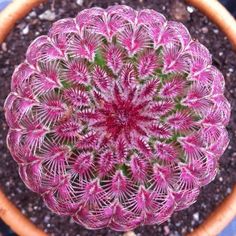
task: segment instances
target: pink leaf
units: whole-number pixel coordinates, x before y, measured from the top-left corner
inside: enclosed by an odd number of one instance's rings
[[[166,115],[168,113],[173,109],[174,109],[174,104],[170,101],[166,100],[168,101],[163,101],[155,102],[151,103],[151,105],[149,109],[152,114],[162,116],[162,115]]]
[[[47,62],[56,60],[57,59],[62,59],[64,55],[60,48],[56,47],[56,45],[54,45],[49,37],[45,35],[43,35],[37,38],[32,42],[27,50],[26,54],[26,58],[27,62],[31,64],[32,64],[35,68],[38,63],[38,61],[43,61]]]
[[[50,126],[54,124],[65,115],[68,110],[68,108],[66,104],[62,102],[61,97],[57,95],[54,93],[48,93],[42,97],[40,102],[41,103],[37,104],[36,109],[39,120],[44,124]]]
[[[128,22],[132,23],[134,22],[137,15],[137,11],[136,11],[132,8],[128,6],[124,5],[117,5],[109,7],[107,11],[108,11],[108,13],[112,15],[113,14],[114,14],[120,17],[125,21],[130,21]]]
[[[26,97],[26,98],[19,97],[16,93],[12,92],[11,92],[5,101],[4,107],[5,111],[5,116],[8,123],[12,128],[19,128],[20,124],[20,120],[31,111],[34,106],[38,104],[35,100],[30,99]]]
[[[189,69],[190,60],[190,56],[188,54],[184,54],[182,51],[180,46],[178,45],[172,44],[168,44],[164,46],[163,51],[163,72],[166,73],[188,73]]]
[[[80,177],[85,179],[87,178],[91,178],[93,175],[94,168],[93,157],[91,154],[87,153],[83,153],[73,156],[73,159],[71,163],[70,162],[72,169],[72,174],[80,176]]]
[[[187,193],[188,190],[193,191],[198,185],[197,179],[193,174],[191,170],[187,165],[183,165],[181,168],[180,179],[179,177],[178,189],[176,190],[182,190],[182,191]]]
[[[138,12],[138,23],[146,25],[146,24],[151,25],[155,24],[160,25],[164,24],[164,23],[166,20],[164,16],[160,13],[155,11],[156,10],[148,9],[142,9],[142,10]]]
[[[122,139],[119,139],[116,143],[116,157],[117,163],[123,163],[126,158],[127,152],[127,146],[126,142]]]
[[[120,171],[116,171],[115,175],[113,176],[111,181],[109,185],[109,190],[111,195],[120,199],[123,199],[128,196],[125,196],[131,194],[131,192],[129,190],[130,187],[129,184],[127,177],[123,175],[124,174]]]
[[[79,12],[75,19],[78,30],[79,28],[79,33],[81,34],[83,33],[85,28],[88,27],[90,27],[96,18],[98,16],[103,14],[104,13],[104,9],[97,7],[93,7],[95,8],[87,9],[82,10],[84,11]]]
[[[213,137],[214,142],[211,145],[209,149],[210,152],[214,153],[214,156],[218,158],[217,159],[223,154],[229,144],[230,140],[226,129],[225,128],[221,128],[220,130],[221,134],[220,136],[216,135],[217,136]],[[207,138],[205,133],[205,137],[203,136],[205,138]],[[209,134],[210,136],[210,132],[208,130]],[[213,131],[212,133],[214,134]],[[217,140],[214,140],[215,139]]]
[[[33,164],[29,165],[20,165],[19,168],[19,174],[21,178],[28,188],[35,192],[40,193],[44,192],[45,190],[42,188],[41,183],[42,182],[41,175],[41,163],[38,161]],[[27,177],[30,176],[30,178]]]
[[[124,28],[120,33],[118,37],[118,40],[121,45],[126,49],[130,57],[131,56],[144,49],[149,47],[149,39],[147,36],[149,35],[144,31],[146,31],[144,27],[142,26],[133,27],[131,24],[126,25]]]
[[[183,95],[185,86],[185,82],[184,79],[179,76],[178,77],[174,77],[171,81],[167,81],[167,82],[163,84],[162,88],[160,90],[160,96],[168,99],[172,99],[179,96]]]
[[[175,183],[178,179],[178,168],[175,168],[171,165],[162,166],[156,163],[156,164],[153,165],[153,179],[151,180],[154,186],[155,186],[155,190],[159,192],[168,191],[168,188],[172,188]]]
[[[48,132],[48,130],[42,125],[37,121],[33,120],[33,118],[27,117],[25,117],[24,120],[21,121],[21,125],[25,128],[22,128],[25,130],[21,133],[23,134],[21,138],[21,145],[30,149],[32,153],[35,153],[36,149],[41,147],[45,139],[46,135]]]
[[[168,125],[164,124],[165,125],[160,124],[156,125],[158,124],[152,124],[148,129],[152,135],[153,135],[158,138],[164,139],[168,139],[171,138],[172,134],[172,131]]]
[[[178,152],[174,146],[173,144],[169,144],[158,142],[156,145],[156,152],[157,158],[159,158],[165,162],[167,162],[167,163],[176,161],[176,160],[178,156]]]
[[[168,25],[167,27],[174,32],[173,38],[182,45],[180,46],[184,48],[185,48],[189,45],[191,41],[191,37],[189,32],[185,25],[179,22],[173,21],[168,21]]]
[[[83,36],[75,36],[71,41],[69,49],[68,47],[68,52],[72,53],[72,55],[78,58],[84,58],[90,61],[90,62],[94,61],[96,51],[101,42],[101,39],[99,35],[88,33],[90,32],[86,31],[85,32]]]
[[[81,132],[81,126],[78,122],[68,119],[70,120],[65,121],[60,123],[54,127],[53,128],[53,134],[56,140],[57,140],[60,142],[70,142],[75,143],[78,139],[80,135],[79,133]]]
[[[210,91],[199,83],[194,83],[189,89],[187,96],[182,100],[182,104],[187,106],[193,109],[202,113],[206,113],[207,109],[213,105],[213,103],[210,99]]]
[[[202,124],[207,125],[227,125],[229,121],[230,115],[230,108],[228,102],[225,104],[218,103],[218,104],[213,106],[209,108],[205,114],[205,116],[202,121]],[[228,104],[228,108],[227,106]]]
[[[49,37],[52,37],[59,34],[66,34],[77,33],[77,31],[75,21],[73,18],[64,18],[66,19],[62,19],[55,22],[53,24],[49,31]],[[65,35],[64,37],[66,37]]]
[[[146,179],[147,173],[147,164],[144,160],[137,156],[133,156],[131,157],[130,166],[131,170],[133,179],[138,182],[142,182]]]
[[[160,84],[158,79],[154,79],[152,80],[151,80],[145,84],[140,92],[140,96],[139,94],[140,99],[144,100],[148,99],[152,99],[152,98],[155,94],[159,85]]]
[[[195,121],[194,123],[193,117],[188,113],[184,111],[180,111],[168,117],[167,123],[174,129],[178,131],[182,131],[183,132],[188,130],[195,129],[193,128],[198,126],[197,125]]]
[[[84,121],[93,122],[91,121],[96,121],[98,119],[99,115],[100,114],[98,114],[94,111],[90,109],[87,109],[80,111],[76,113],[78,119]]]
[[[124,55],[122,48],[120,48],[115,45],[112,44],[106,47],[105,46],[105,50],[104,55],[107,62],[107,66],[112,70],[114,74],[118,74],[123,65],[123,59]]]
[[[105,92],[109,89],[111,83],[110,81],[111,79],[105,70],[98,66],[95,66],[92,72],[92,74],[93,82],[98,89],[102,91],[106,91]]]
[[[57,174],[62,175],[64,175],[66,172],[67,159],[69,158],[70,154],[70,149],[66,146],[60,146],[54,143],[49,145],[48,146],[46,150],[45,150],[41,156],[42,160],[42,164],[43,168],[53,175]]]
[[[187,48],[187,53],[191,55],[190,72],[190,74],[194,74],[198,73],[207,68],[208,65],[212,64],[212,58],[207,48],[200,43],[196,41],[192,41],[190,45],[188,49]]]
[[[134,199],[135,205],[133,211],[136,212],[143,212],[152,211],[154,207],[155,209],[153,198],[153,193],[149,192],[151,191],[146,190],[144,186],[140,186],[139,190],[137,194]]]
[[[34,80],[32,82],[32,86],[35,93],[35,94],[40,95],[41,95],[54,90],[56,88],[60,88],[62,85],[60,81],[59,74],[59,68],[58,64],[54,62],[55,63],[51,63],[43,64],[41,68],[40,67],[40,72],[38,72],[35,76]]]
[[[136,73],[132,64],[127,64],[123,66],[120,72],[120,81],[122,82],[122,86],[125,88],[132,87],[136,85]]]
[[[25,86],[23,85],[29,84],[30,78],[36,72],[34,68],[27,63],[25,62],[16,67],[12,76],[11,85],[11,90],[18,93],[23,96],[25,97],[29,97],[33,98],[33,94],[31,93],[26,93],[31,91]]]
[[[65,78],[66,81],[71,82],[74,84],[84,84],[88,82],[89,80],[89,75],[87,65],[84,61],[80,60],[75,60],[65,63],[65,69],[63,70],[63,74]]]
[[[139,151],[143,154],[145,158],[149,158],[152,154],[151,148],[150,147],[148,143],[144,140],[140,138],[137,138],[136,141],[136,147],[138,150]]]
[[[113,153],[109,151],[106,152],[100,155],[99,160],[99,173],[100,177],[103,177],[107,175],[114,167],[114,160]]]
[[[211,125],[213,126],[209,126],[203,127],[200,131],[200,136],[203,142],[206,146],[214,145],[220,138],[223,133],[224,133],[224,129],[223,128],[218,126],[219,125]]]
[[[103,36],[110,42],[112,41],[112,37],[120,30],[123,24],[123,20],[121,16],[118,15],[120,14],[110,14],[106,12],[102,13],[104,14],[100,14],[95,17],[94,18],[89,27],[90,28],[96,33],[101,35]]]
[[[94,181],[87,183],[84,184],[82,192],[81,200],[85,203],[93,206],[95,205],[99,205],[104,201],[105,197],[105,193],[100,184],[98,179],[95,179]]]
[[[76,142],[76,147],[80,149],[96,149],[99,143],[99,138],[97,133],[92,131],[90,132],[84,136],[83,135],[77,143]]]
[[[89,98],[86,92],[77,89],[71,88],[64,90],[64,96],[63,96],[68,103],[73,106],[76,107],[86,106],[89,105]]]
[[[158,68],[159,64],[158,60],[159,60],[157,55],[155,51],[147,50],[139,56],[138,61],[138,69],[139,75],[141,78],[145,77],[152,76],[157,68]]]
[[[191,135],[193,136],[184,137],[180,138],[179,141],[186,157],[188,162],[192,162],[194,160],[200,160],[204,159],[205,155],[205,152],[203,144],[200,140],[200,137],[197,135]]]
[[[18,93],[21,96],[26,98],[35,99],[35,95],[32,88],[31,84],[33,79],[34,74],[35,76],[36,71],[33,67],[25,62],[25,63],[20,64],[14,71],[12,78],[11,85],[11,90]]]

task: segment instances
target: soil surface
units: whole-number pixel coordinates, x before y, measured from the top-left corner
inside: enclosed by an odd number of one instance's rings
[[[226,81],[226,96],[230,100],[232,107],[232,115],[228,130],[230,134],[231,142],[223,157],[221,158],[219,172],[215,180],[210,184],[202,189],[201,193],[196,203],[186,210],[174,214],[169,221],[161,225],[139,227],[135,231],[138,236],[153,235],[158,235],[181,236],[191,231],[200,224],[219,203],[223,200],[225,196],[231,192],[232,187],[236,181],[236,145],[235,141],[236,119],[236,56],[227,40],[221,32],[201,14],[191,7],[187,6],[180,0],[89,0],[86,1],[80,0],[55,1],[54,0],[33,10],[26,18],[18,23],[15,28],[5,41],[0,47],[0,158],[0,185],[3,190],[14,203],[35,223],[51,235],[60,236],[89,236],[93,235],[100,236],[110,236],[123,235],[107,229],[96,231],[90,231],[83,228],[76,224],[68,217],[60,217],[50,212],[43,203],[40,196],[28,190],[20,179],[17,170],[17,165],[11,157],[7,149],[5,140],[8,128],[4,118],[3,109],[3,103],[10,90],[10,82],[11,76],[16,65],[23,61],[26,50],[31,41],[37,36],[42,34],[46,34],[53,21],[62,18],[69,17],[73,17],[82,9],[95,6],[106,7],[113,4],[126,4],[137,9],[146,8],[152,8],[166,15],[167,18],[183,22],[189,29],[193,37],[208,47],[214,58],[214,63],[224,74]]]

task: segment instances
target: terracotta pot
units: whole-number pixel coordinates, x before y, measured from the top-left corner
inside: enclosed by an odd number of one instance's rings
[[[214,236],[219,234],[225,227],[236,215],[236,187],[234,187],[233,191],[201,225],[187,236]],[[222,30],[226,35],[234,48],[236,49],[236,22],[232,15],[216,0],[185,0],[190,4],[201,11],[204,14]],[[17,234],[21,236],[45,236],[48,235],[38,228],[24,216],[4,194],[0,189],[0,218]],[[15,0],[10,4],[0,13],[0,43],[2,43],[17,21],[23,18],[32,8],[37,6],[45,0]],[[132,232],[127,232],[126,235],[136,235]]]

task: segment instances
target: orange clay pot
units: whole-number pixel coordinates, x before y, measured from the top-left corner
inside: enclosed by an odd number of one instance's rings
[[[225,199],[200,226],[187,236],[217,236],[229,223],[236,215],[236,185],[231,194],[227,197]],[[196,8],[204,14],[222,30],[228,38],[235,50],[236,48],[236,22],[232,15],[216,0],[186,0],[186,2]],[[20,236],[46,236],[48,235],[38,228],[24,216],[4,194],[0,189],[0,217],[14,232]],[[23,18],[32,8],[37,6],[45,0],[15,0],[10,4],[0,13],[0,43],[2,43],[17,21]],[[124,234],[127,235],[135,235],[132,231]]]

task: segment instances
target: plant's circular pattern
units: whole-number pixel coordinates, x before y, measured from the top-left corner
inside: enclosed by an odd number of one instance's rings
[[[130,230],[142,224],[152,224],[161,223],[168,219],[174,211],[186,208],[196,200],[200,188],[213,180],[217,172],[218,160],[228,145],[228,137],[225,127],[229,121],[230,106],[224,95],[224,77],[213,65],[210,53],[203,45],[191,38],[188,31],[183,24],[166,20],[164,16],[153,10],[146,9],[138,11],[126,6],[112,6],[107,9],[93,8],[82,11],[74,18],[63,19],[55,22],[47,35],[40,36],[32,42],[27,51],[25,61],[17,67],[12,77],[11,92],[5,101],[5,116],[10,128],[7,139],[9,148],[13,157],[19,165],[19,172],[22,179],[31,190],[41,194],[48,207],[59,215],[71,215],[74,220],[89,229],[108,227],[118,231]]]

